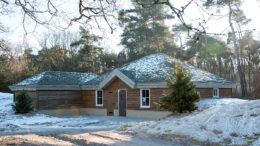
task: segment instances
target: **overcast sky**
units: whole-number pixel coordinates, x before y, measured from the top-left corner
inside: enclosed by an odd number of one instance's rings
[[[50,30],[46,28],[41,26],[37,26],[37,30],[32,33],[29,33],[25,38],[24,31],[22,25],[22,16],[20,10],[14,8],[12,14],[5,16],[0,17],[1,21],[5,26],[9,26],[9,33],[0,34],[0,37],[5,39],[14,44],[21,44],[25,42],[36,51],[40,49],[39,42],[43,37],[43,33],[54,32],[54,29]],[[245,0],[242,8],[246,16],[252,20],[246,29],[257,29],[254,33],[255,38],[260,40],[260,16],[259,18],[260,10],[260,2],[256,0]],[[122,32],[121,28],[117,27],[115,32],[111,35],[109,29],[105,33],[95,30],[92,31],[93,33],[98,34],[104,37],[104,39],[101,44],[107,51],[112,52],[118,53],[123,47],[118,45],[120,42],[120,35]],[[215,33],[219,33],[228,29],[228,21],[226,17],[224,18],[215,20],[211,19],[206,25],[208,32]],[[186,19],[196,26],[196,21],[191,21],[203,17],[199,9],[194,4],[187,8]],[[57,1],[61,3],[57,4],[64,10],[69,11],[73,15],[76,10],[78,6],[77,1]],[[128,9],[130,4],[124,1],[120,1],[120,9]],[[75,24],[67,30],[67,31],[77,32],[80,24]],[[34,26],[32,23],[28,23],[26,26],[29,32],[33,30]],[[166,23],[170,26],[178,21],[176,19]],[[180,6],[188,0],[179,0],[178,5]],[[102,24],[104,28],[108,28],[106,24],[103,21]],[[224,9],[221,13],[226,13]]]

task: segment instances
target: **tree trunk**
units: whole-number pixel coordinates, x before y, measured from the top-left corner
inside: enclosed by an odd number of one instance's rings
[[[235,50],[235,52],[237,63],[237,68],[239,76],[241,88],[242,96],[245,96],[245,89],[243,77],[241,65],[239,52],[239,48],[237,44],[236,35],[235,37],[235,32],[232,22],[232,15],[233,11],[231,7],[231,3],[228,3],[229,11],[229,23],[232,33],[232,39]]]
[[[96,60],[93,60],[92,66],[94,67],[92,67],[93,71],[91,72],[96,73]]]
[[[218,76],[222,76],[222,62],[221,57],[217,56],[218,64],[219,70],[218,74],[220,75]]]

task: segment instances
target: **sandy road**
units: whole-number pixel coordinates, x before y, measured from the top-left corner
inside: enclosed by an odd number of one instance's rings
[[[45,132],[30,134],[24,133],[12,135],[0,136],[0,145],[6,145],[37,146],[55,145],[70,146],[77,146],[92,145],[97,146],[101,145],[126,146],[159,146],[182,145],[186,146],[193,145],[185,141],[179,139],[175,139],[171,141],[165,140],[157,137],[140,135],[123,131],[117,130],[104,131],[92,132],[86,132],[74,130],[73,132],[66,131],[62,132],[61,131],[57,132]]]

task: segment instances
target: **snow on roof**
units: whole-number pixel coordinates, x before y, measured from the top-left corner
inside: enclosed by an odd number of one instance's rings
[[[16,85],[37,85],[41,79],[42,79],[46,72],[42,72],[42,73],[36,75],[30,78],[24,80],[20,82],[15,84]]]
[[[99,76],[88,81],[83,83],[83,85],[89,85],[91,86],[94,85],[92,86],[99,85],[99,83],[103,81],[111,72],[106,72],[108,73],[105,73]]]
[[[140,59],[123,66],[119,68],[119,70],[135,82],[139,83],[160,82],[164,82],[165,80],[164,76],[168,76],[172,78],[173,78],[172,72],[174,67],[174,64],[177,63],[181,64],[180,61],[164,54],[151,54],[153,55],[146,56]],[[202,70],[198,68],[188,65],[181,65],[186,68],[188,72],[192,75],[192,80],[195,82],[212,82],[225,83],[229,83],[233,84],[232,82],[218,76]]]
[[[168,56],[164,54],[153,54],[144,57],[140,59],[129,63],[117,69],[125,75],[130,79],[136,83],[148,83],[165,82],[165,76],[173,77],[172,73],[175,63],[181,64],[180,61],[172,57]],[[100,84],[111,72],[108,72],[100,76],[93,74],[86,73],[66,72],[62,72],[46,71],[16,84],[13,84],[18,86],[23,85],[84,85],[95,86]],[[211,73],[207,72],[195,67],[188,65],[181,65],[186,68],[188,72],[192,75],[192,80],[195,82],[211,82],[227,84],[234,84],[234,83]]]
[[[123,66],[118,69],[127,76],[134,81],[139,83],[152,82],[164,81],[164,77],[167,76],[173,77],[172,76],[172,67],[173,67],[172,63],[176,61],[176,60],[167,56],[163,54],[151,54],[153,55],[146,56],[140,59]]]
[[[224,83],[228,83],[233,84],[233,82],[227,80],[211,73],[202,70],[193,66],[187,65],[185,65],[186,69],[188,70],[192,77],[192,80],[195,82],[213,82]]]
[[[21,86],[28,85],[67,85],[79,85],[92,79],[98,76],[99,75],[87,73],[66,72],[50,71],[45,71],[47,72],[43,72],[32,77],[13,85]]]

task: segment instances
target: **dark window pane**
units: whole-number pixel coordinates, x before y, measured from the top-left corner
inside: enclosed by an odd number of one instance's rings
[[[97,91],[97,97],[102,97],[102,91]]]
[[[146,103],[146,98],[144,97],[142,97],[142,105],[145,106],[146,105],[145,101]]]
[[[149,98],[146,98],[146,102],[148,106],[149,104]]]
[[[149,90],[146,90],[146,97],[149,97]]]
[[[142,102],[142,106],[149,106],[149,99],[150,101],[149,97],[150,95],[149,94],[149,90],[142,90],[142,96],[141,100],[142,98],[141,104]]]
[[[102,104],[102,98],[98,98],[97,101],[98,104]]]
[[[217,89],[212,90],[214,91],[213,94],[215,96],[217,96],[218,92],[217,94]]]
[[[102,91],[98,91],[96,92],[97,94],[97,104],[101,105],[100,104],[102,105],[103,104],[102,101],[102,97],[103,99],[102,95]]]
[[[149,106],[149,98],[145,97],[143,98],[142,99],[142,106]]]
[[[146,98],[145,105],[148,106],[149,106],[149,98]]]

